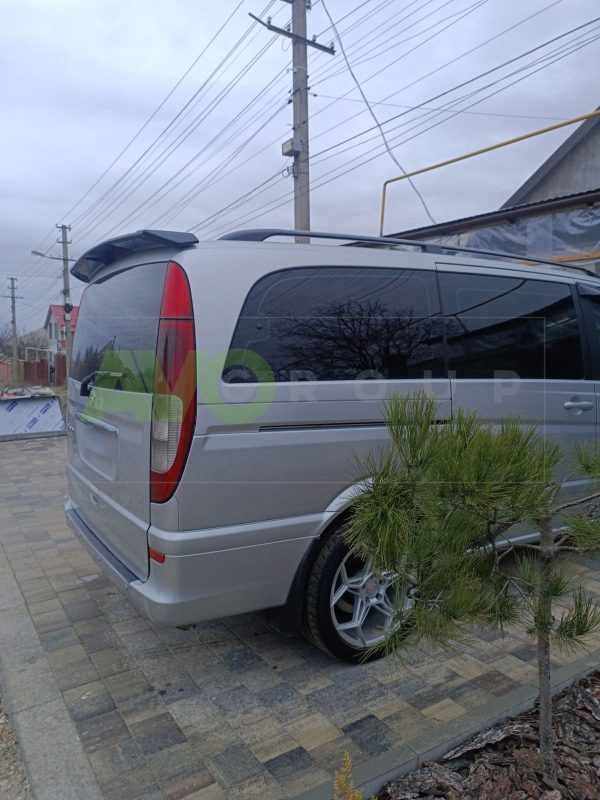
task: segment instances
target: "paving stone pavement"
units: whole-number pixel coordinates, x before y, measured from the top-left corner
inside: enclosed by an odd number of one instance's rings
[[[536,676],[534,647],[522,632],[481,633],[454,655],[422,652],[408,664],[389,659],[356,667],[336,662],[302,640],[285,641],[272,631],[260,613],[200,624],[195,630],[183,631],[156,626],[142,618],[121,593],[107,581],[67,527],[62,513],[66,490],[64,438],[0,443],[0,662],[9,705],[22,744],[35,796],[44,800],[159,800],[221,800],[322,797],[345,750],[351,754],[358,775],[367,776],[381,763],[410,758],[464,732],[512,702],[533,697]],[[600,560],[580,559],[576,564],[588,587],[600,595]],[[592,638],[586,664],[599,663],[600,637]],[[578,657],[555,656],[558,671]]]

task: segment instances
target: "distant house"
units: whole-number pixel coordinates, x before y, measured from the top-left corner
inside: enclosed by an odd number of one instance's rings
[[[584,121],[518,189],[503,205],[502,209],[548,201],[554,198],[586,194],[592,197],[600,188],[600,116]]]
[[[60,354],[66,352],[66,340],[64,310],[63,306],[58,304],[53,304],[49,306],[44,326],[48,339],[48,349]],[[71,329],[72,335],[76,329],[79,310],[79,306],[74,306],[71,315]]]
[[[577,261],[600,273],[600,116],[584,121],[545,162],[540,165],[499,209],[468,217],[398,232],[392,235],[437,243],[500,251],[516,255],[545,258],[557,261]]]

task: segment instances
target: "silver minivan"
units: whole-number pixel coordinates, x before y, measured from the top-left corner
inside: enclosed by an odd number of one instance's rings
[[[483,420],[495,421],[516,412],[565,446],[597,436],[600,371],[600,280],[583,268],[517,261],[458,248],[437,248],[396,240],[356,237],[354,246],[338,246],[342,236],[310,233],[323,244],[281,243],[282,231],[245,231],[202,244],[190,233],[142,231],[93,246],[74,265],[72,275],[86,282],[74,341],[67,408],[69,498],[66,505],[67,520],[108,574],[142,612],[157,623],[176,626],[267,608],[280,626],[307,632],[316,643],[341,659],[356,660],[381,637],[391,618],[389,576],[378,575],[349,552],[340,534],[356,490],[355,459],[387,442],[381,407],[390,394],[424,390],[437,397],[440,424],[459,407],[475,409]],[[574,495],[584,487],[567,485]]]

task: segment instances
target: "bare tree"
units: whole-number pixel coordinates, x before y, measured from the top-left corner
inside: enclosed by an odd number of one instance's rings
[[[0,356],[6,357],[10,357],[12,353],[12,329],[10,324],[0,324]]]
[[[39,330],[30,331],[23,334],[18,337],[18,354],[19,358],[25,358],[26,348],[38,348],[41,350],[47,349],[48,345],[48,341],[46,333],[44,329],[37,329]]]

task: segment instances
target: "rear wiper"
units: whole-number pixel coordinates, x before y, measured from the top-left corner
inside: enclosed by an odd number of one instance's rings
[[[122,372],[116,372],[104,370],[96,370],[91,373],[82,379],[80,389],[80,396],[89,396],[94,385],[93,381],[96,376],[105,376],[115,378],[122,378],[125,374]]]

